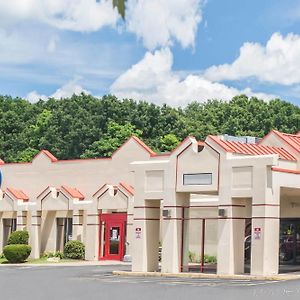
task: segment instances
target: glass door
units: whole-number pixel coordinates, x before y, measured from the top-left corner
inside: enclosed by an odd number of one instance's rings
[[[300,264],[300,219],[282,219],[280,225],[280,244],[279,248],[280,258],[280,264],[286,264],[295,265]]]
[[[105,240],[104,258],[106,259],[113,260],[122,260],[124,253],[124,223],[114,222],[110,222],[108,221],[106,225]]]
[[[100,237],[99,258],[105,260],[123,260],[125,252],[126,228],[126,224],[127,214],[101,214],[100,217]]]
[[[121,224],[117,224],[112,223],[114,224],[110,224],[109,229],[109,254],[110,256],[115,255],[119,257],[121,248],[120,250],[121,242],[120,244],[121,234]]]

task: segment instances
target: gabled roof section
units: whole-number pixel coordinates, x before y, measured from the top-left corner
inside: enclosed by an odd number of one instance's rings
[[[249,155],[263,155],[278,154],[280,159],[292,161],[296,161],[296,158],[289,152],[286,149],[277,147],[266,146],[257,144],[243,143],[223,140],[216,136],[209,136],[210,138],[220,146],[227,152]]]
[[[134,194],[134,188],[130,185],[124,182],[120,182],[120,183],[119,185],[124,188],[127,192],[133,196]]]
[[[300,153],[300,131],[296,134],[289,134],[280,132],[276,130],[271,131],[273,132],[283,140],[290,146],[295,150]]]
[[[182,142],[178,144],[176,148],[171,151],[170,155],[179,155],[188,148],[192,145],[197,145],[198,147],[198,141],[192,136],[187,136]]]
[[[62,189],[68,193],[66,194],[68,194],[73,198],[79,199],[80,200],[84,200],[85,197],[78,189],[66,186],[62,186]]]
[[[130,185],[124,182],[120,182],[119,185],[115,185],[109,184],[107,183],[101,186],[93,195],[93,197],[99,198],[100,197],[105,193],[108,191],[109,191],[111,196],[115,196],[119,190],[120,191],[124,194],[124,193],[129,195],[132,196],[134,195],[134,188]]]
[[[112,157],[126,145],[129,141],[133,140],[141,147],[147,152],[148,152],[150,156],[155,156],[156,154],[153,150],[137,137],[136,136],[132,136],[120,146],[112,155]]]
[[[51,162],[55,162],[59,160],[52,154],[52,153],[47,150],[41,150],[33,159],[32,161],[40,155],[43,154],[47,156],[50,160]]]
[[[15,199],[20,200],[24,200],[22,201],[26,202],[30,199],[29,198],[22,190],[18,190],[13,188],[7,188],[7,192],[12,195]]]

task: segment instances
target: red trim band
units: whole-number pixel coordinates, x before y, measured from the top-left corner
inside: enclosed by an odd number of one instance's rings
[[[154,221],[160,221],[160,219],[158,218],[134,218],[134,221],[144,221],[142,220],[149,221],[147,220]]]
[[[298,170],[293,170],[287,169],[276,167],[272,167],[272,169],[271,167],[272,171],[278,172],[282,172],[287,173],[295,174],[299,175],[300,173],[300,171]]]

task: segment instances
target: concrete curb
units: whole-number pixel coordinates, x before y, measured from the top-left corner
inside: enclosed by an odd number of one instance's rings
[[[64,267],[73,267],[80,266],[78,267],[87,266],[111,266],[122,265],[126,265],[130,266],[130,263],[126,263],[118,261],[116,262],[109,262],[105,263],[101,262],[92,262],[88,261],[86,262],[61,262],[41,263],[23,263],[11,264],[7,263],[3,264],[0,264],[0,268],[3,267],[55,267],[59,266]]]
[[[193,273],[171,273],[149,272],[137,272],[117,271],[113,271],[114,275],[122,276],[143,277],[162,277],[185,278],[190,278],[223,279],[229,279],[233,280],[237,279],[241,280],[266,281],[275,281],[273,280],[280,281],[293,280],[300,279],[300,274],[296,274],[284,275],[286,274],[278,275],[263,276],[247,275],[221,275],[215,274]]]

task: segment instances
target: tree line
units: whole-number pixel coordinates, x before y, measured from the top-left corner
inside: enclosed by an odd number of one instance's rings
[[[249,98],[244,95],[234,97],[231,101],[209,100],[204,103],[193,101],[184,108],[175,108],[165,104],[160,106],[143,101],[135,101],[131,99],[119,99],[115,96],[109,95],[98,98],[88,95],[82,94],[59,100],[51,98],[46,101],[41,100],[36,103],[30,103],[24,99],[7,96],[0,96],[0,158],[7,162],[31,161],[35,154],[42,149],[47,149],[59,159],[67,159],[110,156],[129,136],[134,135],[139,137],[154,150],[159,152],[170,151],[189,134],[202,141],[209,134],[226,134],[242,136],[246,135],[262,137],[272,129],[276,129],[288,133],[294,133],[300,130],[300,107],[288,102],[277,99],[267,102],[253,97]]]

